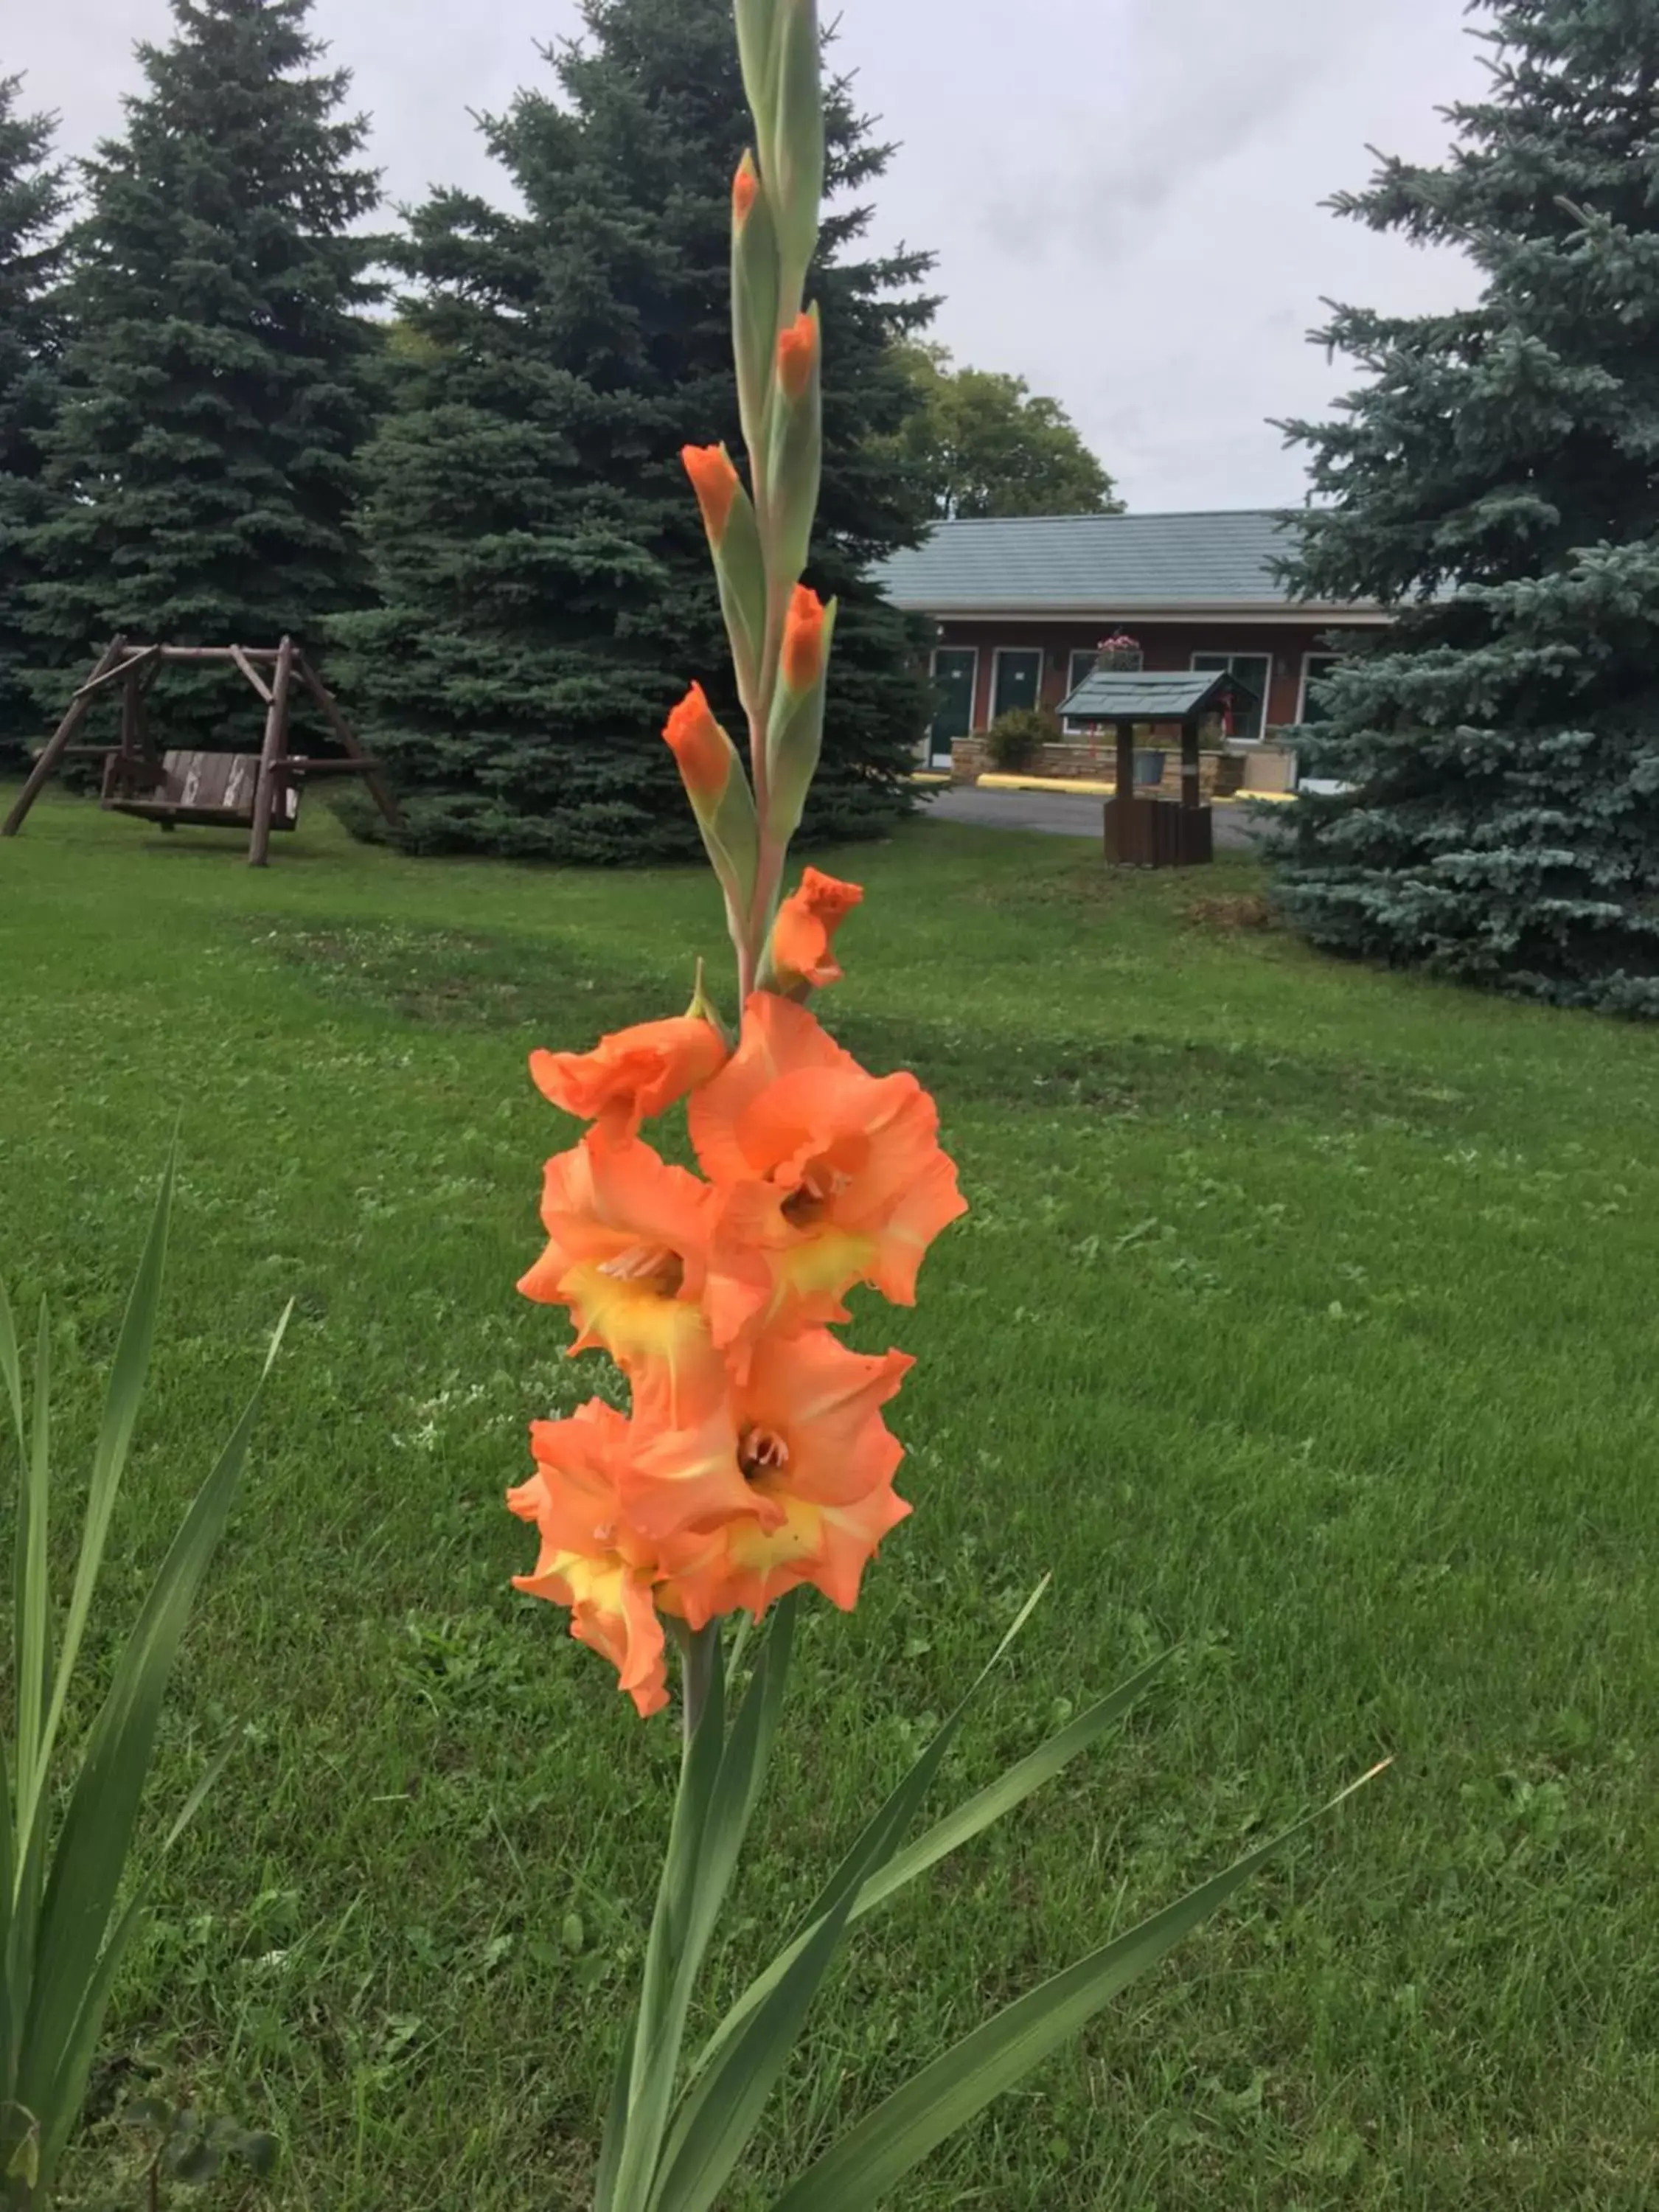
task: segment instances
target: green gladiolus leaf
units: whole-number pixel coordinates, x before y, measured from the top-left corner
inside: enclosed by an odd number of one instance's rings
[[[41,1786],[46,1715],[51,1693],[50,1607],[48,1580],[51,1334],[47,1305],[42,1299],[37,1330],[33,1415],[27,1449],[20,1469],[14,1606],[19,1833],[27,1832]]]
[[[928,2154],[1070,2039],[1129,1984],[1145,1973],[1288,1844],[1382,1771],[1379,1766],[1322,1808],[1143,1923],[1012,2004],[924,2069],[855,2127],[777,2200],[772,2212],[874,2212],[880,2201]]]
[[[65,1623],[55,1693],[40,1748],[38,1784],[52,1756],[102,1564],[109,1529],[148,1372],[158,1316],[176,1174],[176,1139],[168,1152],[143,1252],[128,1301],[111,1371],[102,1424],[95,1450],[76,1571]]]
[[[738,679],[739,693],[747,707],[757,699],[759,672],[764,650],[767,592],[765,566],[757,519],[749,495],[740,485],[733,499],[723,536],[714,556],[724,617]]]
[[[1168,1664],[1171,1655],[1165,1654],[1081,1715],[985,1789],[963,1802],[872,1874],[860,1890],[848,1923],[854,1925],[927,1870],[1013,1810],[1097,1742],[1117,1722]],[[725,2020],[697,2065],[704,2064],[769,1990],[812,1932],[810,1925],[749,1987]]]
[[[817,248],[825,176],[825,131],[821,83],[821,34],[816,0],[779,0],[775,135],[772,149],[772,175],[775,187],[781,270],[780,317],[787,322],[798,312],[808,270]]]
[[[677,2118],[664,2155],[662,2175],[649,2201],[648,2212],[708,2212],[748,2142],[775,2082],[784,2067],[840,1941],[851,1908],[855,1886],[823,1919],[777,1984],[719,2060],[696,2081]]]
[[[817,304],[808,310],[814,332],[810,372],[802,388],[793,397],[780,380],[774,392],[767,473],[767,549],[775,589],[785,593],[806,568],[820,489],[822,470],[822,343]]]
[[[734,215],[732,254],[732,282],[733,343],[743,432],[751,458],[759,462],[767,455],[776,342],[781,319],[778,238],[769,192],[763,179],[757,178],[755,193],[745,216]]]
[[[832,600],[825,609],[823,672],[810,690],[796,696],[780,683],[768,738],[768,833],[778,847],[787,846],[799,825],[820,757],[826,707],[830,652],[839,605]]]
[[[778,0],[735,0],[736,25],[744,91],[763,144],[769,139],[773,129],[777,66]]]
[[[7,2155],[35,2161],[34,2187],[49,2196],[57,2164],[80,2109],[112,1980],[149,1898],[148,1881],[123,1894],[129,1855],[169,1674],[197,1593],[222,1533],[241,1474],[261,1389],[282,1340],[285,1316],[243,1417],[190,1509],[116,1665],[105,1700],[89,1731],[50,1857],[46,1769],[67,1693],[68,1664],[62,1664],[35,1760],[33,1800],[27,1805],[20,1771],[16,1837],[8,1838],[3,1993],[0,1993],[0,2057],[4,2062]],[[155,1325],[173,1172],[171,1156],[116,1354],[88,1492],[87,1516],[64,1644],[64,1662],[77,1652],[100,1566],[118,1486],[129,1449]],[[30,1503],[18,1535],[26,1572],[43,1522],[48,1456],[46,1418],[48,1344],[38,1366],[36,1432],[22,1474]],[[192,1792],[162,1849],[169,1850],[194,1815],[224,1762],[221,1759]],[[44,1561],[29,1589],[30,1640],[44,1605]]]
[[[13,1312],[3,1281],[0,1281],[0,1380],[4,1382],[10,1407],[20,1468],[27,1454],[27,1434],[20,1352]]]
[[[991,1657],[959,1703],[868,1823],[836,1869],[805,1917],[798,1935],[731,2008],[690,2069],[692,2081],[716,2064],[744,2024],[816,1937],[821,1924],[847,1909],[846,1918],[853,1917],[863,1885],[890,1861],[927,1793],[972,1704],[1020,1635],[1048,1590],[1049,1578],[1045,1577],[1006,1632]]]

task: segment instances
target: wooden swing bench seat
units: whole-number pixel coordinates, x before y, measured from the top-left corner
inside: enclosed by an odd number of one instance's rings
[[[260,763],[258,754],[179,750],[162,755],[155,782],[145,785],[136,765],[113,751],[106,757],[100,803],[105,809],[171,827],[179,825],[252,828]],[[299,785],[284,776],[270,818],[272,830],[293,830],[297,824],[301,793]]]

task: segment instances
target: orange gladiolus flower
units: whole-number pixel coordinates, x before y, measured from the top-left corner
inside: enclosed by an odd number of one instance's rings
[[[521,1279],[519,1289],[532,1300],[566,1305],[578,1325],[574,1352],[602,1345],[635,1385],[636,1411],[672,1427],[693,1427],[724,1399],[727,1377],[700,1307],[714,1194],[688,1171],[668,1164],[644,1141],[596,1128],[575,1148],[547,1163],[541,1216],[550,1240],[542,1259]]]
[[[787,994],[802,988],[822,988],[841,981],[844,973],[833,955],[833,938],[846,914],[863,901],[862,887],[836,879],[809,866],[805,869],[799,888],[782,902],[774,924],[771,942],[771,957],[779,990]]]
[[[805,1007],[764,990],[749,1000],[739,1049],[691,1102],[690,1132],[703,1170],[721,1189],[702,1298],[716,1343],[737,1352],[738,1367],[762,1328],[789,1329],[845,1318],[840,1297],[854,1281],[868,1281],[896,1304],[913,1304],[920,1260],[938,1232],[964,1211],[952,1164],[937,1144],[937,1109],[913,1075],[873,1078],[830,1039]]]
[[[817,362],[819,345],[819,327],[815,316],[804,312],[780,336],[778,343],[778,372],[780,383],[786,396],[793,402],[804,398]]]
[[[733,758],[732,749],[713,715],[702,684],[694,683],[684,699],[672,712],[663,734],[676,757],[687,792],[696,805],[706,809],[717,805],[729,781]]]
[[[900,1351],[873,1357],[855,1353],[824,1328],[787,1337],[769,1336],[757,1345],[746,1381],[735,1394],[741,1464],[756,1493],[836,1507],[850,1505],[890,1484],[903,1455],[880,1411],[895,1397],[915,1360]]]
[[[884,1539],[913,1509],[890,1487],[883,1486],[847,1506],[825,1505],[784,1492],[776,1497],[781,1516],[770,1527],[758,1514],[727,1522],[711,1532],[690,1534],[665,1550],[676,1564],[674,1586],[684,1618],[694,1631],[729,1611],[745,1609],[757,1617],[788,1589],[807,1583],[818,1589],[841,1609],[849,1611],[856,1605],[863,1571]]]
[[[599,1121],[622,1136],[635,1135],[642,1120],[656,1116],[714,1074],[727,1056],[726,1043],[711,1022],[689,1015],[633,1026],[603,1038],[592,1052],[584,1054],[538,1051],[530,1056],[532,1079],[553,1104],[582,1120]]]
[[[740,482],[737,471],[724,446],[696,447],[688,445],[682,451],[682,460],[696,492],[711,544],[718,550],[724,537]]]
[[[799,696],[811,691],[823,678],[825,656],[824,640],[826,610],[820,598],[807,586],[796,585],[786,617],[781,654],[781,672],[787,689]]]
[[[755,1352],[745,1381],[695,1431],[659,1431],[642,1437],[621,1486],[629,1523],[648,1542],[667,1547],[684,1538],[678,1553],[665,1548],[683,1593],[695,1586],[713,1612],[732,1611],[746,1599],[714,1602],[719,1549],[710,1553],[706,1539],[723,1529],[754,1522],[763,1535],[784,1527],[793,1507],[850,1508],[890,1484],[903,1452],[880,1415],[914,1362],[901,1352],[874,1358],[852,1352],[823,1328],[793,1336],[764,1338]],[[690,1561],[698,1571],[690,1584],[684,1571]]]
[[[599,1652],[617,1668],[620,1688],[632,1696],[642,1717],[659,1711],[668,1703],[665,1638],[653,1589],[659,1572],[656,1557],[628,1530],[620,1506],[619,1480],[632,1447],[630,1425],[623,1414],[595,1400],[568,1421],[532,1424],[532,1436],[538,1471],[529,1481],[507,1493],[510,1510],[538,1527],[542,1548],[534,1573],[513,1578],[516,1588],[571,1609],[571,1635]]]
[[[732,195],[733,219],[739,230],[746,222],[760,191],[760,178],[752,154],[745,150],[733,179]]]

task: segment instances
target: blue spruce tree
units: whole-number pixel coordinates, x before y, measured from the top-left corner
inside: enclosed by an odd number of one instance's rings
[[[337,675],[373,749],[396,773],[410,846],[592,863],[694,854],[698,839],[661,726],[694,676],[735,716],[716,677],[728,654],[698,511],[678,457],[681,446],[740,439],[728,308],[732,178],[750,131],[726,0],[582,0],[583,39],[548,51],[556,85],[523,93],[483,130],[516,205],[444,190],[414,211],[402,259],[412,282],[392,343],[398,399],[369,450],[362,530],[381,604],[334,623]],[[839,85],[830,99],[831,210],[810,290],[823,307],[826,465],[810,583],[842,600],[823,757],[804,829],[808,838],[865,834],[904,811],[929,699],[911,626],[878,596],[869,568],[927,526],[927,484],[890,451],[918,398],[895,343],[927,324],[927,255],[870,253],[862,191],[882,175],[889,154]]]
[[[1310,453],[1315,507],[1303,515],[1289,582],[1309,599],[1376,599],[1398,618],[1336,670],[1304,768],[1343,788],[1299,800],[1280,866],[1281,896],[1295,923],[1317,945],[1567,1006],[1659,1015],[1659,0],[1495,0],[1490,9],[1490,96],[1449,110],[1458,143],[1439,168],[1385,160],[1366,190],[1333,201],[1339,212],[1419,241],[1462,245],[1485,280],[1476,307],[1407,319],[1340,306],[1320,337],[1369,374],[1333,422],[1285,426]]]
[[[176,33],[167,45],[139,44],[143,88],[125,100],[125,130],[82,165],[87,206],[71,234],[61,404],[46,446],[45,489],[56,504],[26,540],[32,682],[40,712],[54,714],[112,632],[187,645],[267,644],[289,631],[314,648],[325,616],[366,596],[365,565],[352,534],[356,451],[372,428],[381,338],[366,313],[379,294],[368,274],[374,244],[359,227],[380,200],[376,173],[356,165],[368,125],[342,112],[349,76],[319,66],[325,51],[306,27],[312,0],[168,0]],[[246,738],[251,695],[235,674],[173,672],[157,704],[169,743]]]
[[[24,609],[24,590],[32,569],[24,545],[27,533],[51,508],[43,484],[43,435],[51,425],[56,404],[58,363],[63,343],[60,290],[64,250],[60,225],[69,201],[63,170],[52,161],[52,118],[21,112],[21,78],[0,78],[0,764],[20,764],[40,723],[21,674],[30,655]]]

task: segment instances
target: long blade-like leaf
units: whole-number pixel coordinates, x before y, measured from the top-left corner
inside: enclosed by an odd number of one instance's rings
[[[708,1944],[737,1864],[780,1722],[787,1680],[799,1593],[791,1591],[780,1601],[726,1745],[710,1808],[708,1825],[693,1905],[690,1944],[699,1951]]]
[[[915,2076],[850,2131],[776,2201],[772,2212],[872,2212],[891,2190],[934,2148],[1065,2044],[1127,1984],[1146,1972],[1292,1840],[1383,1770],[1379,1765],[1326,1806],[1159,1913],[1007,2007]]]
[[[594,2212],[613,2212],[616,2182],[624,2139],[638,2027],[636,2020],[624,2033],[614,2072],[594,2183]]]
[[[176,1170],[176,1139],[168,1152],[140,1265],[130,1293],[111,1372],[102,1424],[94,1457],[82,1542],[59,1657],[57,1685],[41,1747],[40,1783],[52,1754],[102,1562],[107,1534],[145,1382],[157,1320]]]
[[[649,2201],[648,2212],[709,2212],[747,2143],[778,2076],[785,2065],[842,1937],[856,1891],[855,1883],[814,1929],[799,1955],[722,2056],[699,2079],[681,2106],[663,2156],[660,2177]],[[869,1845],[872,1853],[881,1847],[878,1838]],[[851,2200],[844,2200],[841,2212],[849,2212]]]
[[[3,1731],[0,1731],[0,1970],[4,1968],[10,1957],[15,1871],[9,1759],[6,1752]],[[9,1986],[0,1991],[0,2100],[10,2103],[21,2024],[21,1993]]]
[[[704,1836],[724,1749],[726,1674],[722,1632],[717,1622],[690,1637],[684,1653],[685,1741],[670,1835],[648,1941],[639,2002],[628,2053],[629,2079],[621,2118],[609,2118],[599,2166],[605,2193],[595,2197],[599,2212],[637,2212],[648,2182],[672,2098],[678,2047],[670,2021],[673,1997],[689,1936]]]
[[[1090,1748],[1115,1723],[1170,1662],[1167,1652],[1068,1724],[988,1787],[969,1797],[873,1873],[859,1891],[848,1922],[854,1925],[934,1865],[1010,1813]],[[708,2064],[792,1963],[813,1930],[810,1928],[795,1939],[743,1993],[697,2059],[693,2075]]]
[[[854,1923],[884,1903],[914,1880],[1012,1812],[1089,1749],[1121,1719],[1169,1663],[1173,1653],[1166,1652],[1012,1765],[998,1778],[940,1819],[864,1883],[851,1917]]]
[[[37,1335],[33,1418],[28,1454],[20,1474],[15,1595],[15,1630],[17,1765],[20,1831],[26,1826],[42,1776],[44,1717],[50,1695],[50,1623],[49,1560],[51,1331],[47,1305],[41,1300]]]
[[[69,2045],[82,1991],[92,1984],[110,1929],[147,1775],[167,1680],[198,1589],[222,1533],[242,1470],[263,1387],[262,1376],[236,1429],[193,1503],[164,1561],[116,1668],[110,1690],[88,1736],[84,1758],[64,1815],[41,1912],[35,1984],[26,2028],[17,2097],[37,2112]]]
[[[901,1783],[893,1790],[840,1864],[805,1918],[807,1927],[834,1905],[850,1881],[856,1890],[868,1871],[873,1871],[895,1848],[929,1787],[974,1702],[1013,1646],[1047,1592],[1052,1577],[1045,1576],[1016,1616],[988,1662]],[[872,1852],[867,1849],[872,1838],[884,1834],[890,1838],[889,1853]]]
[[[1047,1591],[1050,1577],[1045,1577],[1028,1600],[967,1692],[863,1830],[824,1886],[793,1939],[731,2008],[691,2067],[688,2079],[694,2081],[715,2063],[745,2021],[816,1937],[817,1926],[847,1905],[849,1918],[864,1881],[884,1867],[894,1854],[926,1796],[972,1704],[1012,1646]]]
[[[735,1869],[780,1720],[793,1644],[798,1596],[791,1592],[776,1606],[763,1646],[721,1755],[712,1790],[689,1904],[690,1917],[668,1999],[656,2028],[646,2079],[629,2109],[625,2148],[618,2163],[616,2191],[621,2207],[637,2203],[654,2176],[672,2105],[680,2053],[696,1980]]]
[[[17,1869],[12,1772],[15,1762],[5,1754],[3,1737],[0,1737],[0,1965],[5,1968],[5,1987],[0,1990],[0,2098],[10,2099],[27,1986],[20,1987],[13,1974],[12,1917]],[[3,1281],[0,1279],[0,1375],[9,1406],[17,1459],[18,1508],[15,1536],[21,1553],[24,1540],[23,1497],[28,1480],[28,1444],[21,1358],[13,1312]]]
[[[234,1739],[214,1759],[191,1790],[163,1843],[155,1863],[136,1886],[100,1956],[94,1973],[83,1992],[42,2113],[40,2144],[40,2186],[43,2192],[51,2190],[58,2161],[81,2111],[113,1982],[122,1960],[146,1913],[159,1868],[190,1826],[222,1776],[236,1747]]]
[[[0,1378],[4,1383],[11,1411],[21,1474],[27,1451],[26,1425],[20,1353],[13,1313],[3,1280],[0,1279]]]

